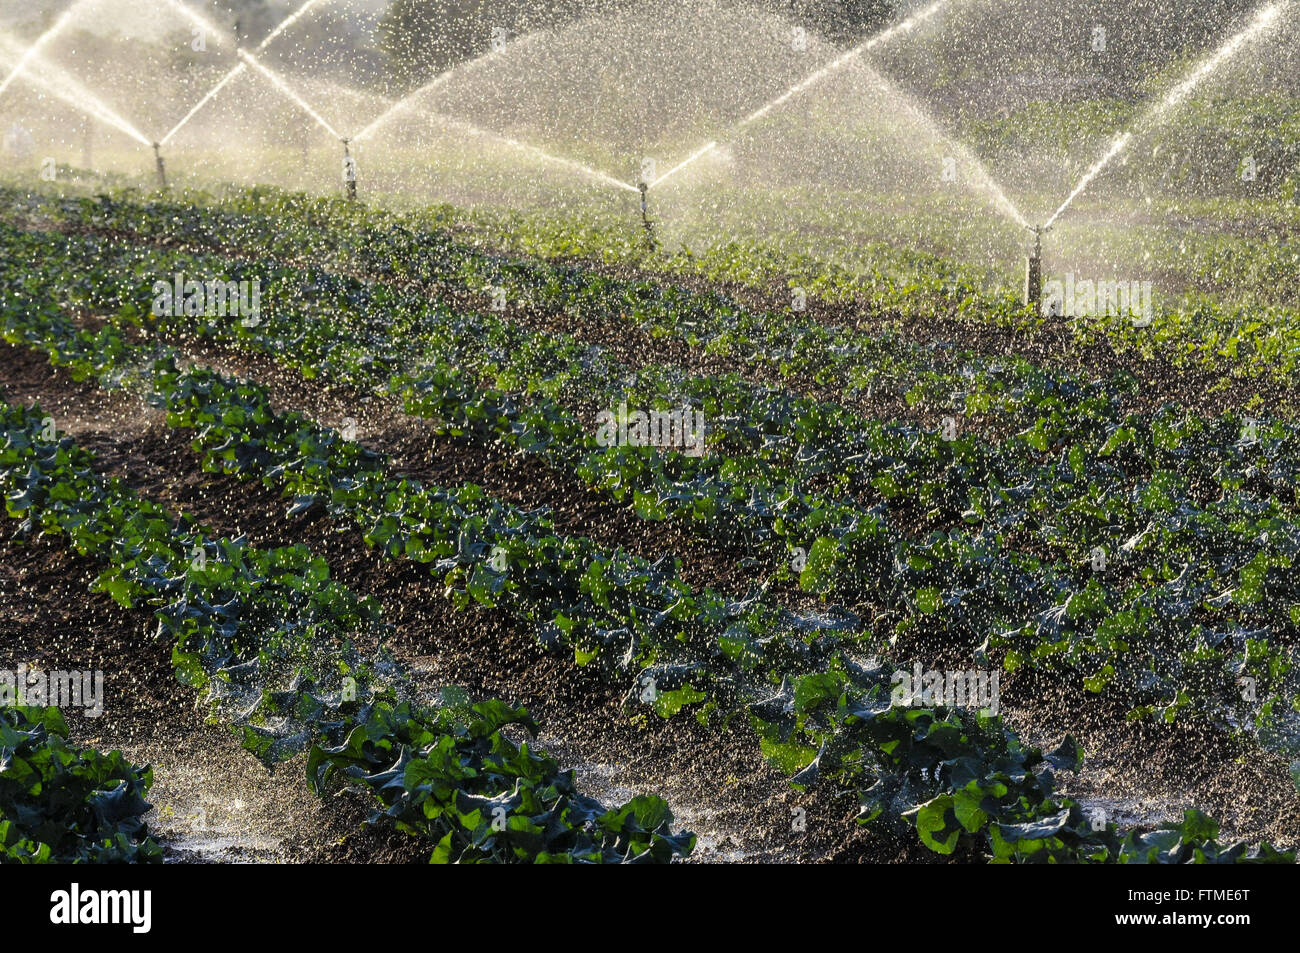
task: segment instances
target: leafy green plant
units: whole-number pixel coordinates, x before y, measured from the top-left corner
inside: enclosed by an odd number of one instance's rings
[[[145,799],[153,780],[152,768],[134,766],[119,752],[103,753],[71,744],[66,723],[58,709],[0,705],[0,863],[161,863],[162,851],[150,836],[142,816],[151,808]]]
[[[1279,852],[1270,845],[1219,844],[1217,823],[1192,809],[1181,822],[1154,830],[1119,832],[1113,823],[1097,823],[1082,804],[1056,794],[1055,772],[1078,770],[1083,751],[1069,736],[1051,753],[1026,746],[995,717],[965,711],[893,705],[869,695],[852,698],[826,682],[815,687],[797,685],[754,709],[767,736],[783,739],[798,725],[822,737],[816,756],[795,778],[795,784],[835,783],[858,791],[861,804],[859,823],[868,827],[910,825],[925,846],[939,854],[970,853],[994,863],[1295,863],[1295,852]]]
[[[491,700],[462,710],[446,707],[422,711],[405,703],[395,708],[382,704],[359,714],[345,741],[337,747],[313,747],[306,767],[314,789],[322,794],[340,782],[367,787],[383,806],[372,819],[389,818],[400,828],[435,842],[432,863],[530,862],[535,863],[665,863],[692,850],[695,836],[671,833],[672,813],[660,798],[644,795],[611,809],[578,793],[573,771],[561,772],[555,760],[507,740],[502,729],[513,726],[534,734],[537,727],[525,711]]]

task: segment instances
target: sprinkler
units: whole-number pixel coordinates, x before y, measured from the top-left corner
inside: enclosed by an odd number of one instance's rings
[[[343,170],[343,176],[348,200],[355,201],[357,195],[356,170],[356,164],[354,158],[350,155],[348,138],[341,138],[344,147]]]
[[[1041,241],[1043,234],[1051,230],[1051,226],[1026,226],[1035,236],[1034,245],[1032,251],[1027,259],[1026,268],[1025,297],[1024,302],[1026,306],[1041,307],[1042,282]]]
[[[161,144],[155,141],[152,145],[155,153],[156,165],[156,169],[159,180],[160,188],[166,189],[167,187],[165,164],[160,152]]]
[[[648,216],[647,194],[649,185],[643,181],[637,183],[640,194],[640,207],[643,225],[646,235],[647,246],[653,251],[657,246],[652,220]]]

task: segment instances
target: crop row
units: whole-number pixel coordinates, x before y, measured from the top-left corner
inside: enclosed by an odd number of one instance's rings
[[[614,279],[592,267],[525,257],[520,251],[567,258],[584,255],[620,263],[627,257],[606,234],[581,235],[568,223],[541,223],[517,216],[504,223],[462,222],[453,209],[442,209],[399,216],[260,188],[234,194],[217,203],[200,194],[183,201],[141,202],[130,197],[55,201],[13,193],[13,206],[78,227],[100,227],[191,247],[240,248],[293,261],[315,260],[335,269],[359,268],[367,276],[421,282],[426,290],[502,289],[516,302],[581,318],[584,314],[617,315],[640,327],[670,328],[694,345],[742,359],[760,358],[774,373],[823,382],[847,392],[876,389],[897,377],[882,360],[882,348],[895,350],[906,366],[925,360],[921,350],[847,329],[826,329],[787,307],[754,312],[723,293],[689,291],[673,284],[681,275],[764,286],[790,283],[809,296],[835,301],[847,298],[886,315],[901,314],[919,320],[956,317],[1026,331],[1041,324],[1008,295],[983,291],[980,278],[931,255],[904,268],[910,275],[849,273],[822,260],[733,243],[701,253],[633,260],[634,264],[663,270],[663,279]],[[1091,319],[1073,326],[1078,343],[1100,342],[1162,355],[1179,366],[1201,366],[1238,375],[1289,378],[1300,353],[1293,308],[1243,309],[1217,305],[1201,296],[1162,309],[1151,326],[1135,331],[1125,317]],[[1259,281],[1259,256],[1229,262],[1217,245],[1199,270],[1219,281],[1225,273]],[[1264,248],[1270,271],[1283,275],[1295,270],[1296,252],[1277,239]],[[484,251],[482,235],[519,249],[512,253]]]
[[[959,844],[1003,861],[1183,862],[1294,859],[1269,848],[1218,845],[1214,823],[1191,811],[1182,823],[1148,833],[1121,834],[1110,825],[1096,825],[1078,803],[1054,796],[1051,768],[1074,769],[1080,754],[1071,740],[1050,755],[1023,749],[998,719],[848,700],[835,673],[801,677],[755,707],[774,724],[830,725],[816,760],[794,780],[801,785],[813,783],[821,773],[852,778],[863,791],[863,823],[911,823],[927,847],[951,854]],[[307,765],[315,786],[321,790],[335,771],[372,786],[399,825],[438,838],[434,859],[492,857],[494,849],[545,860],[556,859],[553,849],[538,853],[555,820],[591,820],[605,836],[608,852],[633,842],[622,858],[665,859],[683,845],[646,831],[647,826],[665,827],[669,818],[661,803],[647,798],[593,818],[594,807],[562,783],[557,785],[525,750],[507,749],[497,732],[504,724],[527,723],[525,716],[495,702],[473,708],[470,720],[456,723],[469,737],[445,729],[452,717],[445,708],[429,719],[381,703],[360,708],[342,745],[314,747]],[[36,492],[32,472],[45,453],[9,459],[27,436],[46,424],[32,411],[21,430],[9,425],[5,464],[28,463],[17,512],[38,511],[42,527],[69,530],[78,541],[110,537],[95,519],[95,483],[85,477],[89,462],[62,440],[53,455],[66,454],[71,475],[54,495],[79,501],[51,503]],[[302,717],[304,696],[312,700],[313,721],[320,720],[321,699],[295,678],[296,710]],[[590,843],[568,851],[567,859],[596,859]],[[540,800],[522,780],[533,780],[560,803]],[[472,790],[457,789],[437,801],[450,779],[474,784]],[[488,766],[467,771],[464,755],[473,750]],[[511,816],[504,832],[493,828],[487,817]],[[424,761],[407,762],[407,748],[424,753]],[[483,775],[496,783],[495,792],[482,793]],[[161,549],[133,541],[130,549]],[[183,540],[175,559],[188,559]],[[12,481],[14,470],[5,470],[0,477]]]
[[[369,788],[398,826],[434,840],[434,860],[604,862],[665,861],[692,848],[693,836],[670,834],[671,814],[658,798],[642,797],[610,811],[577,793],[572,772],[562,772],[552,759],[511,743],[499,733],[507,724],[535,728],[525,712],[492,700],[467,708],[397,703],[409,690],[399,666],[381,652],[367,664],[350,647],[353,636],[377,636],[378,609],[329,578],[329,566],[300,546],[262,550],[238,540],[216,539],[184,517],[174,521],[163,509],[93,471],[94,458],[67,438],[48,433],[48,422],[38,409],[5,407],[0,416],[6,443],[0,453],[0,481],[9,515],[22,521],[20,532],[62,533],[78,552],[108,564],[94,584],[124,605],[150,604],[159,620],[159,635],[173,640],[173,659],[180,680],[204,692],[215,713],[242,730],[245,746],[265,760],[280,760],[311,745],[307,766],[313,787],[323,794],[335,774]]]
[[[920,612],[913,611],[913,616],[919,618],[924,622],[923,616],[932,614],[937,605],[937,601],[941,595],[941,591],[936,591],[935,587],[923,587],[919,593],[919,597],[915,604],[920,610]],[[814,574],[818,565],[824,565],[826,561],[825,558],[828,554],[834,555],[835,551],[829,547],[823,546],[820,551],[816,553],[816,557],[809,560],[814,566]],[[1231,686],[1233,679],[1229,677],[1210,681],[1217,685],[1220,695],[1226,686]],[[922,568],[931,569],[935,568],[932,564],[921,567],[916,566],[914,560],[908,559],[906,564],[909,569],[913,569]],[[1099,685],[1104,684],[1107,674],[1103,666],[1100,670],[1102,678],[1092,680],[1094,685]],[[1219,429],[1231,432],[1235,429],[1232,421],[1226,421]],[[1211,441],[1216,445],[1226,445],[1230,447],[1239,441],[1232,441],[1220,440],[1216,442]],[[1040,427],[1040,432],[1032,435],[1035,441],[1040,442],[1045,442],[1041,433],[1042,428]],[[1122,446],[1127,439],[1127,435],[1121,432],[1117,446]],[[1278,666],[1269,664],[1271,660],[1266,657],[1264,660],[1265,664],[1264,669],[1274,669]],[[1079,455],[1072,452],[1070,455],[1070,461],[1072,465]],[[1285,658],[1280,656],[1280,653],[1274,653],[1277,658],[1271,661],[1278,661],[1285,662]],[[1228,637],[1234,641],[1240,643],[1241,639],[1232,635],[1232,633],[1228,633]],[[1177,711],[1178,705],[1172,705],[1168,707],[1170,711]],[[1078,609],[1083,607],[1084,603],[1081,601],[1073,607]],[[1218,641],[1221,643],[1225,640],[1221,637]],[[1041,449],[1037,447],[1032,448],[1038,450],[1041,454]],[[1063,600],[1063,604],[1067,604],[1069,600]],[[1122,427],[1116,427],[1115,430],[1122,430]],[[1249,643],[1247,640],[1247,649],[1249,652]],[[982,557],[980,562],[987,562]],[[1281,441],[1275,440],[1271,442],[1276,443]],[[936,436],[934,439],[936,443],[938,439]],[[1110,440],[1109,434],[1106,441]],[[941,571],[939,575],[944,575]],[[1148,497],[1152,494],[1146,494]],[[1172,640],[1176,643],[1178,640]],[[1141,674],[1140,668],[1138,673]],[[897,566],[897,559],[895,562]],[[1030,582],[1033,581],[1031,577]]]
[[[579,266],[491,254],[445,230],[419,231],[376,222],[333,233],[312,230],[317,217],[309,212],[298,229],[267,211],[216,212],[185,205],[121,202],[102,196],[41,209],[75,232],[87,231],[102,241],[124,238],[202,253],[238,254],[268,273],[289,264],[316,274],[322,293],[331,293],[374,312],[408,312],[423,308],[433,298],[503,303],[513,310],[554,316],[579,325],[594,317],[612,327],[647,333],[657,339],[674,338],[713,361],[724,359],[741,368],[789,380],[798,379],[846,395],[873,393],[907,382],[912,385],[921,371],[934,378],[931,390],[942,390],[952,375],[935,372],[940,352],[897,340],[889,331],[877,331],[870,336],[853,329],[827,326],[792,308],[754,311],[721,294],[643,279],[616,278]],[[946,355],[942,363],[952,363],[960,355]]]

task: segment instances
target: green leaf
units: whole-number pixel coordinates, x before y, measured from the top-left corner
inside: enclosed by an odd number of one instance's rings
[[[954,807],[954,798],[949,795],[941,795],[909,812],[912,816],[918,833],[921,839],[931,850],[944,855],[953,853],[961,830],[961,826],[950,823],[949,816]]]

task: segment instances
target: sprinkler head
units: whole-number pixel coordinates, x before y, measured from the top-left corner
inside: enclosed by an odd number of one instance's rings
[[[1034,257],[1037,258],[1041,257],[1041,244],[1042,236],[1052,230],[1052,226],[1048,225],[1026,225],[1025,227],[1034,234],[1035,238],[1034,249]]]

